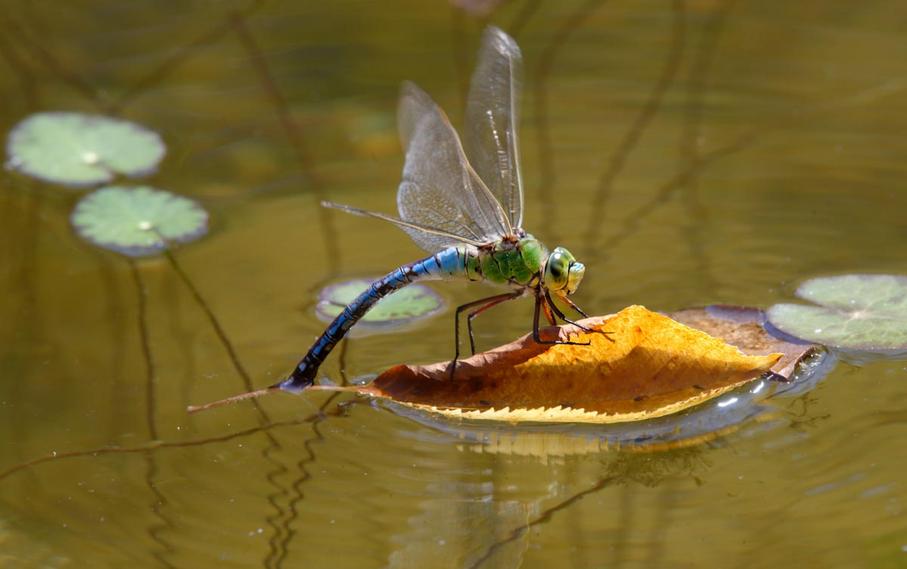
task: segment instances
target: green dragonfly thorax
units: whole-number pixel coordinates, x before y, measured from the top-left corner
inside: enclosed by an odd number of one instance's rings
[[[501,284],[514,284],[526,286],[539,276],[543,268],[548,255],[548,249],[532,236],[527,235],[515,241],[502,240],[494,244],[479,249],[477,260],[478,270],[486,280]]]
[[[527,286],[540,282],[552,291],[561,294],[572,294],[580,284],[585,270],[583,264],[578,262],[572,254],[562,247],[557,247],[552,253],[538,240],[528,234],[516,241],[501,241],[489,247],[480,249],[476,260],[477,270],[487,280],[497,283]]]

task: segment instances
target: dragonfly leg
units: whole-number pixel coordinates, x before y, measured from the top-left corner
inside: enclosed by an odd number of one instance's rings
[[[559,344],[568,345],[589,345],[591,342],[582,342],[564,341],[556,340],[550,341],[542,339],[539,332],[539,319],[541,310],[543,306],[543,299],[541,293],[537,291],[536,293],[533,323],[533,339],[536,343],[548,345],[555,345]]]
[[[484,310],[483,305],[493,303],[492,306],[498,303],[513,298],[517,297],[511,292],[484,298],[458,306],[455,311],[455,354],[450,364],[450,378],[453,379],[460,352],[460,343],[459,338],[460,334],[460,316],[462,312],[474,307],[479,306],[478,312]],[[474,342],[470,320],[469,327],[470,344],[474,354]],[[519,291],[521,295],[523,291]]]
[[[574,310],[585,318],[589,318],[589,315],[579,307],[576,303],[566,296],[560,297]]]
[[[578,327],[586,332],[593,333],[601,333],[610,341],[615,342],[610,336],[611,332],[591,329],[570,319],[557,307],[552,298],[549,291],[546,289],[544,294],[548,305],[553,312],[563,321]],[[569,300],[564,297],[560,297],[563,298],[580,313],[585,314]]]
[[[523,290],[519,290],[483,299],[488,301],[487,303],[469,313],[467,317],[467,326],[470,343],[471,352],[473,356],[476,351],[473,330],[473,319],[487,310],[504,302],[518,298],[523,294]]]
[[[557,325],[557,322],[553,313],[552,312],[550,304],[547,302],[542,302],[541,305],[544,312],[546,318],[550,325]]]

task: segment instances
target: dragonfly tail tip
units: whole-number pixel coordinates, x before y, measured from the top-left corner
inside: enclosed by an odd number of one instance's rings
[[[313,380],[301,380],[292,376],[285,380],[277,383],[270,387],[294,394],[299,394],[314,384]]]

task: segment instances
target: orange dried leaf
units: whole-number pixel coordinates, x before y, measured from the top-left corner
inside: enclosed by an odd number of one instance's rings
[[[581,321],[584,326],[610,334],[588,333],[572,326],[547,328],[542,338],[591,342],[587,345],[539,345],[528,335],[514,342],[459,362],[452,380],[447,362],[424,366],[397,366],[386,371],[371,384],[357,389],[363,394],[390,399],[401,404],[453,417],[510,421],[615,423],[653,418],[677,412],[716,397],[761,376],[781,358],[782,354],[744,355],[739,349],[709,335],[639,306],[631,306],[612,316]]]

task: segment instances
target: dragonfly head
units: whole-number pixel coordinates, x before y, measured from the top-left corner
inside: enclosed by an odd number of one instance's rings
[[[558,294],[571,295],[576,291],[584,275],[585,269],[584,265],[576,260],[574,256],[566,249],[562,247],[557,247],[549,255],[545,265],[544,284],[550,290]]]

